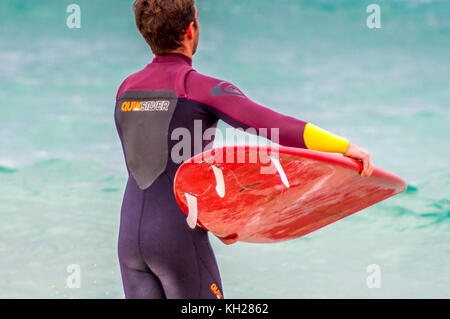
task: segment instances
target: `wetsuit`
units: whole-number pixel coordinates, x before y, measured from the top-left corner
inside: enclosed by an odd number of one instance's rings
[[[205,130],[216,127],[220,119],[234,127],[244,129],[253,128],[257,130],[264,129],[270,139],[271,128],[279,128],[278,142],[282,145],[303,148],[307,147],[304,135],[311,141],[324,133],[303,121],[277,113],[250,100],[235,86],[227,82],[200,74],[193,69],[191,59],[178,53],[164,56],[158,56],[144,69],[128,77],[119,88],[115,112],[116,125],[122,144],[129,175],[122,206],[118,250],[123,284],[126,298],[219,298],[223,296],[220,274],[206,231],[199,227],[193,230],[188,227],[185,216],[178,206],[173,193],[173,181],[180,162],[171,158],[172,149],[179,141],[174,133],[177,128],[187,129],[193,137],[197,127],[194,122],[201,123],[202,136]],[[199,148],[192,138],[191,145],[192,154],[182,154],[186,159],[205,150],[211,141],[203,141]],[[334,138],[342,144],[336,148],[345,149],[345,141]]]

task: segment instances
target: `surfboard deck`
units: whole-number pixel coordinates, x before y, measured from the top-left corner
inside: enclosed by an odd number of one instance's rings
[[[362,163],[344,156],[288,147],[226,146],[213,149],[193,157],[180,166],[174,179],[174,191],[177,202],[187,217],[187,221],[191,228],[199,226],[220,237],[238,236],[239,241],[255,243],[266,243],[283,241],[297,238],[305,235],[404,191],[407,185],[400,177],[376,167],[371,177],[361,177]]]

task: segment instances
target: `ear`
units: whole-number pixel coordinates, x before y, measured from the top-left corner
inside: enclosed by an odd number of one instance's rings
[[[194,26],[194,22],[191,22],[188,27],[186,31],[185,35],[188,39],[192,39],[193,37],[193,33],[192,31]]]

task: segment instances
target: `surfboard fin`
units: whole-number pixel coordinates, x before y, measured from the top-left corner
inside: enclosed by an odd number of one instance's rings
[[[225,196],[225,184],[223,174],[221,169],[215,165],[210,166],[212,167],[215,176],[216,182],[216,188],[215,188],[218,195],[222,198]]]
[[[281,180],[286,187],[289,188],[290,186],[289,182],[282,166],[278,158],[270,157],[270,158],[272,162],[276,168],[280,176]]]
[[[196,196],[194,196],[188,193],[185,193],[185,195],[187,200],[188,208],[188,216],[186,220],[188,225],[191,229],[195,229],[195,228],[197,224],[198,213],[197,200]]]

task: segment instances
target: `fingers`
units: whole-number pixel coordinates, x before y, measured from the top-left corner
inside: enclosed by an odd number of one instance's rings
[[[237,238],[232,238],[234,239],[221,239],[222,242],[226,245],[231,245],[237,242]]]
[[[223,242],[227,245],[231,245],[237,242],[237,238],[235,239],[228,239]]]
[[[229,245],[236,243],[238,240],[238,236],[237,234],[233,234],[226,237],[218,237],[224,244]]]
[[[372,162],[370,154],[367,151],[361,159],[363,164],[363,169],[361,173],[361,176],[364,177],[369,177],[372,175],[374,168],[374,166]]]
[[[369,159],[369,173],[368,171],[369,175],[367,176],[371,176],[373,173],[375,167],[370,157]]]
[[[350,143],[347,151],[344,155],[361,161],[363,165],[363,168],[361,172],[360,171],[360,176],[364,177],[368,177],[372,175],[374,168],[374,166],[372,162],[370,153],[365,150],[354,144]]]

